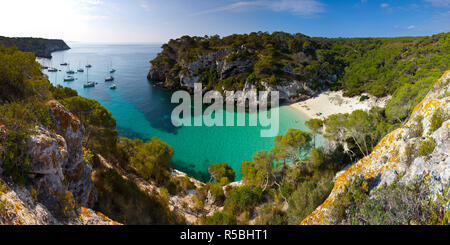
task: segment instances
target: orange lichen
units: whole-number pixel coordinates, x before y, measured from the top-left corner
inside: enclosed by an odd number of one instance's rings
[[[74,132],[78,131],[79,127],[80,129],[81,124],[80,120],[75,116],[69,112],[64,109],[66,108],[63,107],[55,101],[49,101],[48,104],[51,108],[53,115],[60,121],[61,127],[65,130],[67,130],[70,126]]]
[[[349,168],[343,173],[336,178],[334,186],[329,197],[309,216],[304,219],[301,223],[303,225],[320,223],[321,224],[329,224],[330,222],[327,216],[327,212],[333,203],[337,194],[350,182],[353,177],[360,175],[364,178],[367,179],[373,178],[389,169],[395,168],[400,160],[399,147],[394,143],[396,138],[401,136],[405,130],[401,128],[386,135],[374,148],[371,154],[363,158]],[[428,96],[421,101],[414,109],[410,121],[404,126],[407,127],[412,124],[415,117],[420,114],[426,117],[431,116],[435,109],[443,104],[441,100],[432,99],[433,96]],[[441,78],[438,83],[450,76],[450,69]],[[390,157],[388,160],[384,161],[383,156],[388,153]],[[450,123],[446,123],[446,128],[450,128]],[[383,164],[377,164],[380,160]],[[426,176],[430,176],[427,172]]]

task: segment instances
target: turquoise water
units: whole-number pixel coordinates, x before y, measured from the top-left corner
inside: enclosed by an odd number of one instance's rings
[[[51,83],[65,86],[75,89],[82,96],[98,100],[102,104],[111,111],[117,122],[117,127],[121,136],[146,140],[156,136],[170,144],[173,148],[175,153],[172,161],[176,169],[186,172],[190,175],[203,180],[210,179],[207,171],[209,163],[227,162],[236,171],[236,179],[241,179],[240,166],[241,162],[249,158],[256,152],[262,150],[270,150],[273,146],[273,138],[264,138],[260,137],[261,126],[253,127],[248,126],[240,127],[174,127],[171,122],[171,113],[176,104],[170,104],[171,92],[152,87],[146,77],[149,69],[149,62],[160,50],[160,45],[150,44],[99,44],[69,43],[71,50],[53,53],[53,60],[38,60],[45,65],[52,66],[62,70],[55,73],[44,71],[49,77]],[[286,106],[281,106],[280,111],[280,121],[279,134],[285,134],[289,128],[298,128],[306,131],[305,119],[301,114]],[[84,73],[73,74],[76,80],[72,82],[64,82],[66,67],[60,65],[63,61],[68,62],[71,69],[76,71],[80,65],[85,69]],[[111,82],[104,82],[104,78],[109,75],[108,69],[111,64],[117,71],[113,74],[117,87],[116,91],[109,89]],[[82,88],[86,80],[86,63],[91,63],[92,67],[89,71],[89,80],[99,82],[94,88]]]

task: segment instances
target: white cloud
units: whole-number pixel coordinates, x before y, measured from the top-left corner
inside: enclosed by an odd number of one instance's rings
[[[150,11],[150,7],[148,1],[146,0],[139,0],[139,4],[141,8],[142,8],[146,11],[148,12]]]
[[[1,35],[10,36],[29,36],[49,38],[62,38],[68,40],[77,40],[81,37],[85,36],[93,20],[100,21],[109,18],[108,13],[102,6],[103,2],[98,0],[42,0],[38,1],[30,0],[15,0],[2,3],[0,10],[0,23],[12,23],[7,25],[1,25]]]
[[[435,6],[446,7],[450,7],[450,0],[425,0],[425,1],[430,3]]]
[[[92,5],[99,5],[103,4],[103,2],[99,0],[82,0],[79,2]]]
[[[386,3],[382,3],[380,6],[383,8],[385,8],[389,6],[390,5]]]
[[[241,1],[237,2],[224,6],[199,12],[193,15],[204,14],[229,11],[238,12],[248,11],[258,9],[262,9],[269,10],[277,12],[290,12],[297,15],[304,17],[312,16],[321,13],[325,12],[325,6],[320,1],[316,0],[257,0],[255,1]]]
[[[406,28],[409,30],[414,29],[416,27],[413,25],[411,25]]]

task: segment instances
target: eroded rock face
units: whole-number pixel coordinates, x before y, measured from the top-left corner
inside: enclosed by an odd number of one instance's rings
[[[35,199],[28,189],[24,187],[14,186],[9,186],[0,179],[0,202],[4,208],[0,214],[0,224],[13,225],[59,225],[63,224],[76,225],[116,225],[118,223],[108,218],[104,215],[98,212],[97,213],[90,209],[81,206],[78,210],[78,215],[64,219],[58,218],[41,203],[36,201]]]
[[[37,191],[37,195],[44,205],[51,207],[54,207],[58,205],[57,193],[62,193],[67,189],[64,184],[64,175],[62,170],[63,164],[68,161],[68,155],[67,146],[64,138],[45,129],[40,127],[36,127],[35,134],[30,137],[27,142],[28,152],[32,159],[31,180],[31,186]]]
[[[450,120],[445,121],[440,128],[432,132],[430,128],[431,118],[435,111],[441,108],[447,116],[450,114],[450,98],[448,95],[450,91],[450,71],[447,71],[422,101],[414,110],[409,121],[402,127],[397,129],[385,136],[373,150],[371,154],[354,164],[344,171],[337,174],[334,187],[329,197],[308,217],[301,224],[329,224],[333,222],[332,218],[329,214],[329,209],[335,200],[336,196],[343,191],[344,186],[358,176],[360,176],[367,180],[372,180],[372,190],[385,183],[390,184],[400,176],[400,182],[406,183],[416,178],[424,178],[430,183],[433,193],[440,191],[450,182]],[[425,140],[432,140],[437,144],[431,153],[420,156],[419,152],[420,144]],[[424,117],[420,122],[424,131],[419,135],[413,132],[415,125],[420,117]]]
[[[68,184],[68,190],[73,193],[77,202],[82,205],[90,207],[93,206],[96,199],[95,187],[91,179],[92,167],[83,160],[83,153],[82,144],[84,137],[85,129],[80,120],[57,101],[48,102],[55,132],[63,137],[67,144],[68,160],[63,163],[62,170]]]
[[[84,137],[84,127],[79,119],[77,118],[64,107],[56,101],[51,101],[48,103],[52,120],[52,129],[47,129],[40,127],[36,127],[35,132],[27,141],[28,152],[32,160],[32,168],[30,178],[29,190],[35,190],[39,201],[50,209],[57,209],[60,201],[60,195],[68,191],[72,193],[77,203],[82,206],[93,207],[97,197],[94,185],[91,179],[92,167],[84,161],[83,156],[82,142]]]

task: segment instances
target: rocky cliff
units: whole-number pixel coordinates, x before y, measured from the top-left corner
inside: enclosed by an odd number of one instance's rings
[[[389,185],[398,177],[400,182],[407,183],[416,178],[425,178],[430,184],[433,193],[440,191],[449,183],[450,177],[450,90],[450,71],[447,71],[426,96],[415,108],[408,122],[401,127],[386,135],[374,149],[372,153],[351,166],[346,170],[337,174],[334,187],[328,198],[310,216],[303,220],[301,224],[329,224],[334,222],[330,214],[330,209],[339,193],[343,192],[346,185],[358,176],[370,181],[371,192],[385,183]],[[431,127],[433,116],[438,110],[442,112],[444,122],[438,129]],[[424,142],[434,142],[433,146],[426,152]]]
[[[205,89],[207,85],[204,79],[208,79],[205,71],[212,71],[217,75],[217,80],[224,80],[232,76],[250,71],[254,65],[255,61],[251,59],[234,60],[230,61],[228,56],[232,53],[231,49],[224,49],[216,51],[198,55],[194,61],[187,61],[181,58],[177,63],[182,71],[178,74],[174,76],[166,67],[160,66],[152,66],[148,74],[148,79],[157,82],[156,86],[172,90],[177,89],[184,89],[192,92],[194,87],[194,83],[202,83]],[[299,100],[298,91],[304,91],[303,97],[314,94],[314,90],[310,89],[307,82],[294,79],[288,79],[281,81],[276,85],[270,85],[268,79],[260,82],[259,87],[267,91],[280,91],[280,98],[282,101],[293,102]],[[245,93],[252,89],[257,89],[259,84],[247,79],[244,84],[243,88],[237,89]],[[222,87],[221,91],[230,90]],[[175,58],[172,62],[177,62]],[[288,70],[290,68],[284,67]]]
[[[9,38],[0,36],[0,46],[5,45],[3,46],[8,47],[17,46],[18,49],[25,52],[31,52],[35,53],[37,57],[48,58],[52,57],[51,53],[57,51],[67,50],[71,48],[62,40],[56,39],[30,38]]]
[[[325,84],[329,83],[336,79],[337,75],[332,71],[333,75],[324,72],[309,76],[294,72],[293,66],[305,64],[309,64],[313,58],[314,49],[315,45],[301,46],[308,37],[299,34],[298,41],[298,46],[287,51],[286,40],[278,40],[276,35],[281,35],[280,39],[286,38],[283,33],[273,35],[274,41],[263,41],[264,34],[251,34],[257,41],[248,40],[238,44],[228,45],[232,36],[219,39],[212,37],[189,37],[185,36],[163,45],[163,49],[153,61],[147,77],[150,81],[154,82],[156,86],[171,90],[182,89],[192,92],[195,83],[202,83],[205,91],[214,89],[221,92],[226,90],[245,91],[251,89],[280,91],[280,100],[285,101],[299,101],[299,90],[303,96],[309,96],[315,93],[310,86],[326,88]],[[286,62],[281,56],[285,57],[293,62]],[[282,54],[276,52],[287,52]]]
[[[82,143],[84,136],[84,127],[79,119],[69,112],[66,108],[56,101],[50,101],[48,104],[52,121],[52,128],[46,128],[37,126],[26,142],[28,153],[31,158],[31,169],[27,183],[23,187],[0,179],[0,223],[7,224],[117,224],[100,213],[96,213],[88,208],[93,207],[97,197],[94,185],[91,179],[92,169],[91,163],[84,161]],[[7,128],[2,127],[2,131],[6,132]]]

